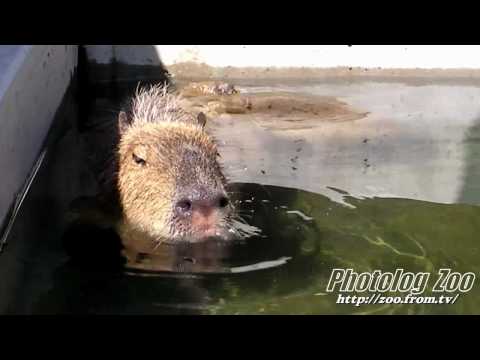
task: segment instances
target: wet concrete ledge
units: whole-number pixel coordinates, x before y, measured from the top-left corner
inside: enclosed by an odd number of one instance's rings
[[[7,214],[34,165],[50,127],[58,107],[70,82],[77,64],[77,45],[5,45],[0,47],[0,168],[2,172],[2,186],[0,186],[0,224],[4,223]]]

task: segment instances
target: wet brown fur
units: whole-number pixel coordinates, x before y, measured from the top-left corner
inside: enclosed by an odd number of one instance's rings
[[[217,159],[218,154],[215,141],[203,131],[204,119],[180,109],[178,96],[168,94],[165,88],[157,85],[146,89],[139,90],[119,115],[117,124],[119,133],[117,146],[112,148],[102,172],[98,174],[103,201],[118,203],[118,216],[114,226],[126,245],[137,243],[154,244],[170,239],[188,238],[193,231],[174,217],[174,205],[179,196],[179,192],[200,186],[225,192],[224,188],[226,181]],[[228,217],[219,218],[219,226],[227,227]]]

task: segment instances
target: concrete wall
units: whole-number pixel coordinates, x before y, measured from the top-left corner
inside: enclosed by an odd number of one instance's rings
[[[480,46],[386,45],[356,45],[352,46],[342,45],[119,45],[88,45],[87,50],[89,58],[98,63],[109,63],[114,58],[120,62],[136,65],[149,65],[153,63],[156,56],[167,66],[184,62],[191,62],[202,63],[215,67],[300,67],[323,68],[346,67],[414,69],[418,68],[423,69],[480,69]]]
[[[71,45],[2,45],[0,49],[0,165],[2,183],[0,187],[0,223],[2,223],[17,193],[21,188],[34,164],[58,107],[68,86],[77,63],[77,46]]]

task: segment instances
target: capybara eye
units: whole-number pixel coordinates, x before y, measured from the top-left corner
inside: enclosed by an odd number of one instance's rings
[[[186,212],[190,210],[192,206],[192,203],[188,200],[181,200],[177,202],[177,206],[181,211]]]
[[[136,154],[132,153],[133,161],[134,159],[135,163],[142,165],[145,165],[146,163],[147,162],[143,159],[137,156]]]
[[[221,197],[219,202],[219,206],[222,208],[226,207],[229,203],[229,202],[228,198],[224,197]]]

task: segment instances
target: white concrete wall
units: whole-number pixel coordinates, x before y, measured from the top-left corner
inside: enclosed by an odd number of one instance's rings
[[[40,151],[57,109],[68,86],[77,63],[77,46],[71,45],[2,45],[0,49],[0,172],[1,176],[0,197],[0,223],[2,222],[17,193],[24,183]]]
[[[141,65],[152,64],[152,51],[157,55],[166,66],[178,63],[189,62],[203,63],[215,67],[300,67],[323,68],[348,67],[412,69],[480,69],[480,46],[420,45],[354,45],[350,47],[346,45],[146,45],[122,45],[118,46],[106,45],[91,45],[86,48],[89,58],[99,63],[109,63],[114,56],[118,61],[130,64]]]

